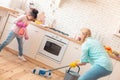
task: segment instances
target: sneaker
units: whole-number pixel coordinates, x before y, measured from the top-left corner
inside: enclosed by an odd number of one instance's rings
[[[23,61],[27,61],[26,60],[23,56],[18,56],[19,59]]]

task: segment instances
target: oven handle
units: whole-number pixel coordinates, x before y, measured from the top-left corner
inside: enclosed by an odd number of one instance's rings
[[[68,44],[64,42],[63,42],[52,37],[47,35],[45,35],[45,36],[57,41],[62,43],[66,45]]]

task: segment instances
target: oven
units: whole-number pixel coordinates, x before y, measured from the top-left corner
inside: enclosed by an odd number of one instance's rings
[[[39,53],[44,55],[58,62],[62,62],[61,61],[64,55],[66,49],[69,41],[66,39],[52,33],[48,32],[48,34],[47,32],[45,36],[44,36],[40,46]]]

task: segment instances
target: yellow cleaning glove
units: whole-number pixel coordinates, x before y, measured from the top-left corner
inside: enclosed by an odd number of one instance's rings
[[[80,61],[81,60],[77,60],[73,62],[68,65],[72,68],[75,68],[78,64]]]

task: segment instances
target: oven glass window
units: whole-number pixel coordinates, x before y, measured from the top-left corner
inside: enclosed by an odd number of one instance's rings
[[[61,49],[61,46],[58,45],[52,42],[48,41],[47,40],[44,48],[44,50],[45,50],[50,53],[55,55],[58,56]]]

